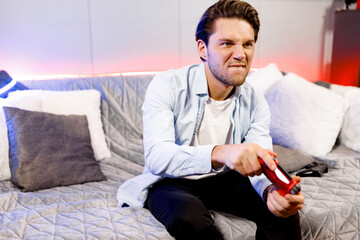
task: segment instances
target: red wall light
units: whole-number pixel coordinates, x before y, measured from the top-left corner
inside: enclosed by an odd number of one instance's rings
[[[349,10],[345,11],[337,11],[335,14],[335,25],[333,46],[331,66],[330,77],[330,82],[343,85],[356,86],[360,86],[360,10]]]

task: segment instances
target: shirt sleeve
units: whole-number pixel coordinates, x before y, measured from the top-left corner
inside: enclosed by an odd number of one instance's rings
[[[261,95],[255,95],[255,100],[254,107],[252,110],[252,117],[250,127],[245,137],[244,142],[255,143],[266,149],[273,149],[272,145],[272,141],[269,130],[271,120],[270,116],[270,112],[268,104],[265,98]],[[267,178],[264,174],[259,176],[249,177],[250,181],[255,189],[262,198],[263,196],[263,192],[268,186],[272,184]]]
[[[251,114],[251,121],[249,129],[246,134],[244,142],[255,143],[259,145],[263,148],[272,150],[272,139],[270,135],[270,122],[271,124],[270,110],[267,102],[263,95],[255,94],[253,106],[251,109],[252,113]]]
[[[161,75],[157,75],[151,82],[148,87],[143,106],[143,134],[145,158],[145,162],[146,166],[153,174],[161,176],[178,177],[196,174],[202,174],[211,172],[211,153],[215,145],[192,146],[184,145],[179,145],[175,143],[175,118],[174,109],[176,105],[177,95],[176,90]]]

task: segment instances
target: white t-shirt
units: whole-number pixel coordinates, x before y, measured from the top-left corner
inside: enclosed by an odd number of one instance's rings
[[[202,119],[197,132],[193,141],[192,146],[204,145],[211,144],[216,144],[220,145],[233,143],[232,138],[233,124],[231,118],[235,105],[232,97],[222,101],[217,101],[211,98],[209,98],[205,105],[204,112]],[[225,169],[222,167],[221,171],[215,171],[208,174],[187,176],[184,178],[193,179],[198,179],[215,175]]]

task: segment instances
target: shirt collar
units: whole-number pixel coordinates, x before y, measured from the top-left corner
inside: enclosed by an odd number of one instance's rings
[[[208,92],[208,86],[205,71],[205,66],[203,62],[200,64],[199,64],[197,69],[195,73],[195,90],[197,95],[209,95]]]

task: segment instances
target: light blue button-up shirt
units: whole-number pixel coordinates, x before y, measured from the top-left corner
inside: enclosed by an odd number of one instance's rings
[[[200,124],[203,115],[206,102],[209,96],[204,64],[196,65],[191,65],[178,70],[169,70],[156,75],[149,85],[146,94],[143,106],[143,132],[145,163],[143,174],[135,177],[122,184],[118,190],[117,199],[120,207],[125,203],[131,206],[143,206],[150,186],[164,177],[182,177],[197,174],[206,174],[212,171],[211,166],[211,153],[215,145],[190,146]],[[261,94],[256,94],[251,86],[246,81],[237,91],[233,100],[235,104],[231,120],[234,127],[232,135],[234,143],[255,143],[264,148],[272,149],[272,141],[269,134],[270,118],[270,111],[265,99]],[[250,177],[250,182],[261,197],[266,187],[272,183],[263,175]]]

